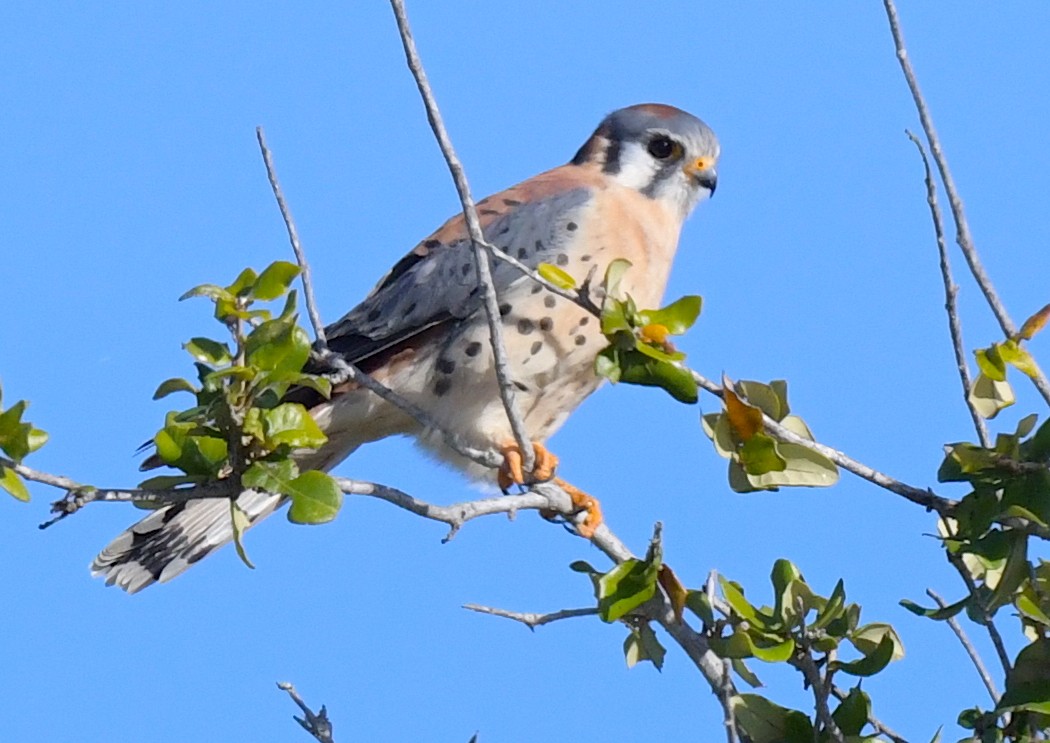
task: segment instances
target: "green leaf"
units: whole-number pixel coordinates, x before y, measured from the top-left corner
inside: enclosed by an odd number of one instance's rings
[[[869,655],[877,651],[883,640],[888,637],[893,643],[893,652],[890,661],[898,660],[904,657],[904,650],[902,642],[891,625],[884,623],[871,623],[853,631],[848,639],[863,655]]]
[[[753,622],[759,622],[757,609],[749,602],[745,598],[742,588],[736,583],[727,579],[720,575],[719,581],[722,593],[727,602],[736,614],[743,619]]]
[[[235,296],[247,296],[256,283],[258,277],[256,273],[252,268],[249,267],[242,270],[235,280],[230,286],[226,287],[226,291]]]
[[[251,522],[247,515],[237,504],[235,499],[229,500],[234,546],[239,557],[246,566],[251,569],[256,568],[248,556],[242,542],[243,534],[246,529],[250,527]]]
[[[577,560],[569,565],[570,570],[575,572],[593,575],[594,574],[599,574],[597,570],[587,562],[582,560]]]
[[[214,365],[226,364],[230,362],[232,358],[231,353],[227,345],[209,338],[201,337],[194,337],[182,346],[192,357],[198,361]]]
[[[832,714],[832,718],[845,736],[860,736],[863,729],[868,723],[871,710],[870,697],[858,687],[853,687]]]
[[[735,383],[736,389],[745,396],[749,403],[757,407],[767,416],[776,421],[780,422],[787,414],[789,410],[786,398],[786,381],[779,380],[767,385],[753,380],[741,380]]]
[[[987,419],[992,419],[1003,409],[1014,404],[1016,398],[1012,389],[1008,382],[995,380],[982,372],[975,381],[968,397],[969,401],[981,416]]]
[[[263,323],[251,332],[245,342],[248,363],[252,366],[268,371],[300,372],[309,357],[310,349],[310,342],[306,332],[292,321],[279,319]]]
[[[333,521],[342,505],[343,494],[332,477],[323,472],[312,470],[303,473],[290,483],[285,493],[292,501],[288,516],[290,522],[302,524],[319,524]]]
[[[1031,378],[1037,378],[1040,374],[1040,370],[1036,362],[1029,352],[1025,349],[1017,342],[1013,340],[1008,340],[998,345],[1000,354],[1003,361],[1013,366]]]
[[[25,484],[17,473],[13,469],[0,465],[0,488],[10,493],[14,498],[27,503],[30,499],[30,495]]]
[[[753,743],[811,743],[814,739],[812,722],[804,713],[779,706],[760,695],[752,694],[741,694],[730,698],[730,705],[737,723],[741,726]]]
[[[653,663],[657,670],[662,670],[666,651],[658,639],[648,622],[643,622],[636,628],[632,627],[630,632],[624,642],[623,648],[628,668],[633,668],[637,663],[647,660]]]
[[[661,387],[675,399],[686,404],[695,404],[698,400],[698,388],[691,372],[674,363],[651,359],[636,351],[631,351],[621,356],[620,381],[631,384]]]
[[[1050,714],[1050,639],[1040,638],[1020,651],[1011,670],[1007,673],[1006,690],[997,707],[998,712],[1026,710],[1043,714]]]
[[[195,394],[198,390],[190,382],[182,378],[170,378],[161,383],[157,388],[153,395],[153,400],[158,400],[178,391],[185,391]]]
[[[729,659],[731,666],[741,679],[746,683],[753,688],[759,688],[764,686],[757,676],[745,663],[742,659],[736,658]]]
[[[745,441],[738,451],[739,461],[748,475],[759,476],[774,472],[783,472],[787,466],[786,460],[780,456],[777,450],[777,442],[770,436],[761,432],[757,432]]]
[[[260,412],[264,441],[267,447],[273,449],[285,445],[295,448],[317,449],[327,442],[327,437],[303,406],[298,403],[283,403],[274,408]]]
[[[816,620],[810,625],[812,629],[824,629],[840,618],[845,613],[845,598],[844,583],[842,579],[839,579],[831,595],[823,607],[818,610]]]
[[[179,301],[183,301],[189,298],[201,296],[208,297],[214,301],[223,300],[230,302],[234,301],[234,296],[227,290],[221,287],[211,284],[202,284],[191,289],[179,297]]]
[[[651,598],[656,590],[659,566],[659,561],[648,562],[636,559],[629,559],[613,568],[598,579],[598,606],[600,618],[606,622],[614,622],[640,606]]]
[[[622,371],[620,365],[619,349],[611,346],[599,352],[595,360],[595,373],[599,376],[609,379],[614,384],[620,381]]]
[[[1008,539],[1008,552],[1005,566],[993,591],[987,602],[988,613],[993,613],[1000,607],[1012,603],[1018,589],[1028,576],[1029,566],[1027,555],[1028,540],[1025,534],[1010,532]]]
[[[297,465],[291,460],[287,459],[276,462],[258,461],[252,463],[242,476],[242,483],[245,487],[266,492],[278,494],[284,494],[288,492],[291,483],[299,474]]]
[[[276,299],[285,294],[291,284],[300,272],[300,268],[295,264],[285,261],[276,261],[268,266],[257,278],[251,291],[251,295],[256,299],[266,301]]]
[[[686,332],[696,321],[701,311],[702,297],[690,295],[684,297],[661,309],[655,310],[642,310],[639,315],[641,325],[657,324],[666,327],[669,333],[673,335],[680,335]]]
[[[625,259],[617,258],[610,262],[606,270],[602,285],[605,290],[607,298],[617,295],[619,289],[619,285],[625,272],[632,266],[631,262]]]
[[[855,661],[850,662],[834,661],[829,665],[835,670],[858,676],[865,677],[873,675],[883,670],[893,657],[896,646],[893,637],[886,633],[873,652]]]
[[[713,608],[706,592],[701,590],[688,590],[686,596],[685,606],[689,609],[701,620],[705,627],[709,627],[714,625],[715,620]]]
[[[899,602],[901,606],[914,614],[932,619],[938,621],[942,621],[955,616],[964,609],[970,600],[969,595],[952,604],[946,606],[942,608],[928,609],[922,607],[916,603],[906,599],[903,599]]]
[[[576,288],[577,284],[575,279],[568,273],[559,267],[553,264],[545,262],[541,262],[537,269],[538,274],[550,283],[564,290],[572,290]]]

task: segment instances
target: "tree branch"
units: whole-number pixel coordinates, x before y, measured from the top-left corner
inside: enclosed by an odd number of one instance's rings
[[[476,612],[505,618],[520,622],[532,630],[539,626],[566,619],[587,616],[594,616],[598,614],[598,607],[590,607],[561,610],[544,614],[529,612],[517,612],[491,607],[474,604],[465,604],[462,608]]]
[[[334,743],[332,724],[327,715],[326,706],[322,706],[316,715],[300,697],[293,684],[286,682],[277,682],[278,688],[288,693],[297,706],[302,710],[305,718],[293,717],[298,723],[320,743]]]
[[[391,0],[391,5],[396,19],[408,66],[415,80],[424,104],[429,122],[454,180],[473,248],[477,280],[483,291],[484,305],[487,318],[498,386],[508,420],[522,457],[523,468],[527,473],[535,467],[535,455],[517,404],[503,335],[498,296],[491,275],[489,255],[498,252],[485,242],[477,211],[471,196],[465,172],[454,151],[413,39],[402,0]]]
[[[947,618],[948,625],[956,635],[975,667],[991,697],[994,704],[998,704],[1000,695],[982,659],[966,634],[956,617],[952,616]],[[948,606],[941,596],[931,589],[927,589],[926,593],[942,609]]]
[[[895,5],[893,0],[883,0],[898,60],[914,101],[921,123],[947,194],[950,207],[957,230],[956,240],[978,285],[997,320],[1006,338],[1012,338],[1017,334],[1017,329],[997,293],[978,256],[966,218],[962,200],[959,195],[933,122],[907,53]],[[1031,379],[1046,402],[1050,406],[1050,381],[1041,370]]]
[[[929,510],[935,511],[942,515],[950,514],[958,504],[956,501],[936,495],[930,490],[923,490],[904,483],[857,461],[840,451],[798,435],[767,416],[763,415],[764,426],[766,431],[780,440],[797,444],[820,454],[850,472],[878,486],[902,496],[908,500]],[[699,386],[720,398],[724,397],[722,387],[704,377],[696,371],[692,371],[692,376]]]
[[[934,227],[940,262],[940,267],[945,293],[945,307],[948,317],[950,335],[957,368],[963,388],[963,398],[969,411],[982,447],[990,448],[991,442],[985,421],[978,412],[970,398],[972,383],[966,359],[960,319],[956,301],[958,286],[954,283],[945,239],[941,214],[936,195],[936,184],[933,178],[926,151],[919,139],[910,131],[906,130],[906,134],[918,149],[924,168],[927,199]]]
[[[297,230],[279,183],[269,150],[266,143],[263,128],[259,125],[256,129],[257,139],[264,162],[268,178],[287,230],[292,249],[300,268],[306,306],[317,341],[322,347],[327,347],[326,333],[316,303],[311,280],[311,272],[299,239]]]

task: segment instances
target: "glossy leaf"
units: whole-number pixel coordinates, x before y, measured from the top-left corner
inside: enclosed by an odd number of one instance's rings
[[[189,392],[195,394],[197,390],[189,381],[182,378],[172,378],[166,380],[159,385],[153,395],[153,400],[159,400],[175,392],[182,391]]]
[[[559,267],[553,264],[545,262],[541,262],[536,270],[540,276],[550,283],[559,288],[565,290],[574,290],[577,286],[576,280],[568,273]]]
[[[674,363],[647,358],[637,351],[630,351],[622,357],[623,361],[620,371],[620,381],[636,385],[661,387],[675,399],[686,404],[695,404],[698,400],[698,390],[696,382],[689,371]]]
[[[865,677],[873,675],[884,669],[893,658],[895,647],[894,639],[888,635],[884,635],[874,651],[857,660],[851,662],[835,661],[830,666],[835,670],[858,676]]]
[[[871,711],[870,697],[858,687],[853,687],[832,713],[832,717],[844,736],[851,737],[860,736],[863,729],[867,724]]]
[[[664,326],[670,335],[680,335],[686,332],[696,321],[701,311],[702,297],[690,295],[681,298],[666,307],[656,310],[643,310],[638,314],[642,325],[656,324]]]
[[[304,407],[298,403],[283,403],[274,408],[260,412],[264,441],[268,447],[274,448],[283,444],[295,448],[306,448],[317,449],[327,442],[327,437]]]
[[[753,694],[741,694],[730,698],[730,704],[737,722],[746,733],[753,743],[811,743],[814,739],[812,722],[804,713],[779,706],[762,696]]]
[[[787,466],[787,462],[778,452],[777,442],[771,437],[765,433],[757,432],[745,441],[738,451],[739,461],[748,475],[759,476],[774,472],[783,472]]]
[[[955,603],[942,607],[927,609],[907,599],[903,599],[899,602],[901,606],[914,614],[932,619],[938,621],[943,621],[956,615],[965,608],[970,600],[970,596],[967,596]]]
[[[686,597],[685,606],[697,616],[701,620],[705,627],[713,625],[715,621],[714,611],[710,600],[705,591],[699,590],[688,590]]]
[[[202,284],[191,289],[179,297],[180,302],[192,297],[204,296],[215,301],[222,299],[231,302],[234,300],[234,295],[226,289],[212,284]]]
[[[266,301],[276,299],[285,294],[291,284],[300,273],[300,269],[298,265],[285,261],[276,261],[268,266],[258,277],[251,290],[251,295],[256,299]]]
[[[13,469],[0,465],[0,488],[6,491],[15,498],[26,503],[30,500],[30,495],[26,486],[22,479]]]
[[[234,545],[238,556],[245,565],[251,569],[256,568],[249,558],[243,545],[243,533],[251,524],[247,515],[237,504],[236,499],[231,499],[229,502]]]
[[[645,603],[655,594],[659,567],[659,563],[633,559],[629,559],[602,575],[598,582],[598,606],[600,618],[606,622],[614,622]]]
[[[727,378],[723,378],[723,400],[728,420],[733,433],[739,441],[745,442],[757,433],[763,430],[764,425],[762,411],[741,399],[732,388],[732,384]]]
[[[258,276],[254,269],[248,267],[243,269],[236,279],[230,286],[226,287],[226,291],[235,296],[247,296],[256,283]]]
[[[286,459],[278,462],[255,461],[251,464],[242,476],[242,484],[248,488],[276,494],[286,494],[290,488],[290,484],[299,474],[297,465],[293,461]]]
[[[653,663],[657,670],[662,670],[666,651],[648,622],[643,622],[637,628],[633,627],[624,642],[623,650],[628,668],[634,667],[637,663],[647,660]]]
[[[195,360],[213,365],[219,365],[229,363],[232,358],[230,350],[226,344],[204,337],[194,337],[182,346]]]
[[[987,419],[992,419],[1003,409],[1014,404],[1016,398],[1011,386],[1005,381],[996,381],[982,372],[975,381],[968,398],[971,403],[980,415]]]
[[[1039,376],[1040,372],[1038,365],[1030,353],[1017,342],[1012,340],[1007,340],[999,345],[999,352],[1003,361],[1013,366],[1031,378],[1035,378]]]
[[[278,319],[263,323],[251,332],[245,342],[248,364],[266,371],[300,372],[309,357],[310,351],[310,341],[305,331],[293,322]]]
[[[1050,639],[1040,638],[1020,651],[1006,679],[1006,689],[997,707],[998,712],[1026,710],[1050,715]]]
[[[292,500],[288,515],[290,522],[302,524],[319,524],[333,521],[342,506],[343,494],[331,476],[323,472],[312,470],[300,475],[291,482],[285,492]]]

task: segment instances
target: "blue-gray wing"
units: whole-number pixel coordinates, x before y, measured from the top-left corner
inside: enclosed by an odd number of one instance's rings
[[[360,304],[326,329],[330,348],[368,370],[381,364],[388,354],[416,336],[440,324],[465,320],[482,307],[481,288],[477,285],[473,251],[462,215],[457,215],[401,259]],[[533,269],[543,262],[554,262],[569,240],[595,190],[587,182],[574,182],[563,166],[477,203],[485,240]],[[497,259],[491,267],[497,292],[504,292],[513,282],[527,280],[515,267]]]

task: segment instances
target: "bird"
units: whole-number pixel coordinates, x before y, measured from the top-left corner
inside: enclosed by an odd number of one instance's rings
[[[299,396],[329,440],[319,450],[296,453],[299,468],[330,470],[363,444],[396,435],[410,435],[424,448],[476,480],[491,480],[494,473],[448,448],[440,430],[452,432],[471,447],[503,451],[506,462],[496,477],[501,486],[551,478],[558,461],[543,444],[602,382],[595,370],[595,356],[607,344],[595,316],[506,262],[494,260],[491,270],[515,393],[537,460],[532,473],[521,472],[521,457],[498,391],[485,308],[464,216],[459,213],[418,244],[394,265],[360,304],[326,328],[328,349],[426,412],[438,427],[428,429],[397,407],[352,382],[336,387],[328,399],[308,393]],[[620,108],[605,117],[571,160],[476,203],[485,241],[534,270],[547,262],[574,276],[601,275],[614,259],[631,262],[619,287],[642,308],[660,305],[684,222],[699,202],[715,193],[720,146],[714,131],[698,118],[672,105],[649,103]],[[133,594],[156,582],[167,582],[234,538],[228,498],[201,498],[159,508],[115,538],[91,563],[92,574]],[[284,504],[282,496],[246,489],[236,500],[252,526]],[[575,502],[600,514],[586,493],[571,489]],[[592,533],[598,516],[588,515],[587,530]]]

